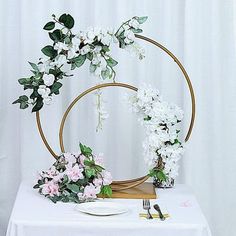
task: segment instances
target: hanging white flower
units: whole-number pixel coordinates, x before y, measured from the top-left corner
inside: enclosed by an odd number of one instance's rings
[[[54,75],[50,74],[44,74],[43,77],[44,84],[47,86],[51,86],[54,82],[55,78]]]
[[[140,25],[138,21],[136,20],[138,19],[132,18],[129,23],[129,26],[133,27],[135,29],[139,29],[140,27]]]
[[[129,30],[125,30],[124,34],[125,40],[124,38],[125,43],[129,44],[134,42],[135,38],[135,35],[134,34],[131,30],[127,29]]]
[[[90,52],[91,50],[90,46],[88,45],[84,45],[86,46],[82,47],[80,51],[81,55],[84,55]]]

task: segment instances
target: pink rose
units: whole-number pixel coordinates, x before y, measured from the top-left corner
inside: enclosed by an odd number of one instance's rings
[[[45,195],[55,196],[56,194],[58,197],[59,193],[59,188],[58,184],[52,181],[50,181],[42,185],[42,194]]]
[[[71,181],[75,182],[80,179],[83,179],[84,177],[82,171],[83,173],[83,169],[79,167],[79,165],[77,164],[72,167],[68,167],[66,171],[65,172],[65,173]]]
[[[98,189],[92,184],[88,185],[84,188],[84,190],[83,197],[86,198],[96,198],[96,196]]]

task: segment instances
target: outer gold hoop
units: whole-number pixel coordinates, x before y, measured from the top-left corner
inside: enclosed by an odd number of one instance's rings
[[[138,38],[148,42],[156,46],[162,50],[166,53],[176,62],[178,66],[181,70],[184,76],[188,86],[190,92],[192,109],[191,113],[191,117],[190,124],[187,134],[185,138],[185,142],[187,142],[191,134],[193,128],[195,117],[195,111],[196,113],[195,104],[195,100],[194,91],[192,86],[191,81],[185,69],[176,56],[166,48],[162,45],[155,41],[147,37],[140,35],[134,35]],[[66,118],[69,112],[76,102],[81,98],[92,91],[93,91],[99,88],[111,86],[117,86],[129,88],[137,92],[137,88],[127,84],[117,83],[106,83],[108,84],[103,84],[95,86],[87,90],[81,94],[75,99],[74,100],[67,109],[62,119],[62,121],[60,127],[59,135],[60,143],[61,150],[64,152],[64,146],[62,137],[63,133],[63,129]],[[139,178],[129,180],[119,181],[113,181],[112,186],[113,190],[123,190],[131,188],[139,185],[146,181],[148,178],[148,176],[144,176]],[[43,131],[41,124],[39,111],[36,112],[36,117],[37,125],[40,135],[45,145],[48,150],[52,155],[55,158],[59,157],[58,156],[52,149],[48,143]]]

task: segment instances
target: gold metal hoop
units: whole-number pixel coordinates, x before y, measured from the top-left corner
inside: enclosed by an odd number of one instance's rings
[[[189,128],[187,134],[185,138],[186,143],[189,139],[193,128],[195,117],[195,111],[196,113],[194,91],[192,86],[191,81],[185,69],[176,56],[161,44],[147,37],[140,35],[134,35],[140,39],[146,41],[156,46],[162,50],[170,56],[176,63],[181,70],[187,83],[190,92],[191,100],[191,118]],[[84,96],[89,93],[97,89],[105,87],[114,86],[123,87],[131,89],[137,92],[137,88],[127,84],[119,83],[108,83],[104,84],[101,84],[93,87],[85,91],[78,96],[73,101],[69,106],[63,116],[60,127],[59,136],[61,151],[65,152],[63,140],[63,130],[65,121],[68,114],[77,101]],[[148,176],[144,176],[139,178],[129,180],[119,181],[113,181],[112,186],[112,190],[123,190],[131,188],[140,185],[148,179]],[[41,124],[39,111],[37,111],[36,116],[37,126],[41,137],[46,147],[53,157],[57,158],[58,156],[53,150],[48,143],[43,131]]]

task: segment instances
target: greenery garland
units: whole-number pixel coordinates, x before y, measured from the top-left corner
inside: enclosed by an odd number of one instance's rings
[[[135,34],[143,33],[140,27],[147,19],[147,17],[138,17],[136,16],[122,24],[117,31],[111,30],[104,30],[95,28],[91,28],[86,31],[81,31],[77,34],[72,33],[72,29],[74,26],[74,20],[72,16],[68,14],[63,14],[58,18],[54,15],[52,15],[52,20],[45,25],[43,29],[49,32],[49,38],[53,41],[52,45],[47,45],[40,50],[47,58],[40,58],[38,63],[29,62],[31,68],[32,76],[21,78],[17,81],[23,86],[24,90],[31,90],[31,94],[29,96],[23,95],[13,102],[13,104],[20,104],[20,109],[25,109],[32,105],[32,112],[38,111],[46,104],[50,104],[54,95],[58,95],[62,86],[62,78],[73,76],[69,73],[75,69],[80,67],[84,64],[86,60],[90,63],[89,68],[90,72],[101,79],[113,79],[114,83],[116,74],[114,68],[118,63],[110,54],[110,45],[113,43],[117,43],[119,48],[126,49],[132,48],[141,60],[144,56],[143,50],[135,41]]]

